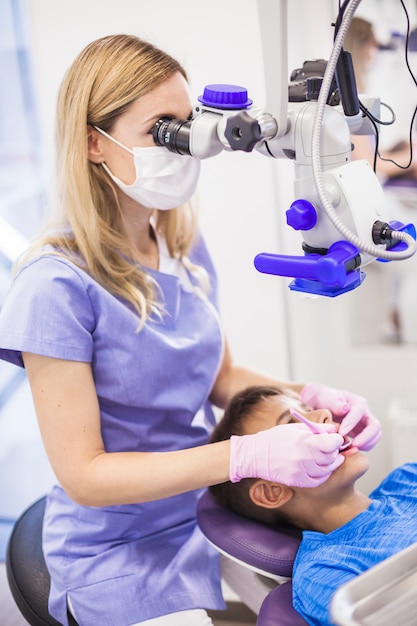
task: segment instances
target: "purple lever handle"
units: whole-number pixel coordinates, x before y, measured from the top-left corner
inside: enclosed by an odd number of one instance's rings
[[[334,286],[344,286],[349,273],[358,267],[356,260],[359,254],[358,249],[347,241],[337,241],[330,247],[326,255],[314,254],[308,254],[304,256],[298,256],[278,255],[266,253],[260,253],[254,258],[254,263],[257,270],[264,273],[318,281],[325,285]]]

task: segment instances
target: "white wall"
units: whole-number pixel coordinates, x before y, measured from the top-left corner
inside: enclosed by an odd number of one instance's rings
[[[367,396],[372,407],[384,424],[389,398],[405,393],[414,394],[415,353],[392,348],[355,346],[354,310],[367,305],[366,283],[356,292],[333,299],[308,299],[286,289],[287,280],[258,274],[253,267],[253,257],[260,251],[282,252],[300,254],[300,239],[285,226],[285,211],[292,200],[292,166],[290,162],[270,160],[258,154],[224,153],[203,163],[200,196],[202,224],[220,274],[222,307],[225,324],[236,359],[282,377],[289,376],[302,381],[314,380],[354,390]],[[27,0],[31,18],[36,75],[43,128],[47,145],[51,150],[56,92],[63,73],[78,52],[91,40],[110,33],[129,32],[149,39],[175,56],[184,64],[189,74],[194,98],[200,94],[206,83],[231,83],[245,85],[256,104],[263,105],[264,86],[257,17],[256,0],[213,0],[209,3],[196,5],[188,0],[59,0]],[[289,70],[300,66],[305,59],[329,57],[332,38],[332,1],[289,0]],[[372,453],[374,463],[364,488],[370,488],[386,473],[388,466],[386,442]]]

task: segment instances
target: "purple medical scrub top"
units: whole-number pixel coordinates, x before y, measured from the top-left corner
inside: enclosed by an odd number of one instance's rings
[[[22,366],[21,352],[25,351],[57,358],[91,363],[101,412],[102,434],[106,451],[169,451],[205,444],[214,423],[214,415],[208,398],[220,366],[224,348],[216,301],[216,275],[204,242],[200,237],[189,257],[207,270],[212,285],[207,297],[197,285],[195,278],[182,266],[183,279],[163,271],[149,271],[160,287],[166,312],[161,319],[155,315],[138,333],[138,317],[130,306],[113,296],[73,263],[53,254],[46,254],[29,263],[16,276],[0,315],[0,358]],[[50,612],[61,624],[67,624],[66,599],[68,593],[80,625],[124,626],[174,612],[196,608],[221,609],[225,606],[221,595],[219,557],[206,541],[196,525],[195,510],[200,493],[195,491],[149,503],[99,508],[77,505],[56,485],[48,496],[44,525],[44,553],[51,576]]]

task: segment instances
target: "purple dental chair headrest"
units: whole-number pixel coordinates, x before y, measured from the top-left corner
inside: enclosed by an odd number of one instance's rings
[[[278,577],[291,578],[293,564],[301,538],[301,531],[295,528],[287,527],[278,528],[269,526],[260,522],[243,517],[222,507],[216,503],[209,491],[206,491],[200,499],[197,509],[197,519],[200,529],[209,541],[221,552],[264,575],[271,578]],[[257,626],[305,626],[305,622],[292,606],[291,587],[291,581],[279,585],[270,592],[263,603],[257,621]]]

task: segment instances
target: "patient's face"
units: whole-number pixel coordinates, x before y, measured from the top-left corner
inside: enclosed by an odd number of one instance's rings
[[[322,423],[333,423],[331,412],[327,409],[320,409],[314,410],[299,401],[298,395],[280,395],[267,397],[256,409],[250,419],[245,423],[245,434],[250,434],[265,430],[274,426],[300,422],[290,414],[289,409],[293,408],[313,422]],[[330,477],[327,481],[318,487],[314,488],[314,492],[321,491],[344,485],[352,484],[367,471],[369,464],[368,458],[355,447],[351,447],[341,453],[345,458],[344,462]],[[340,426],[335,422],[336,430]]]

